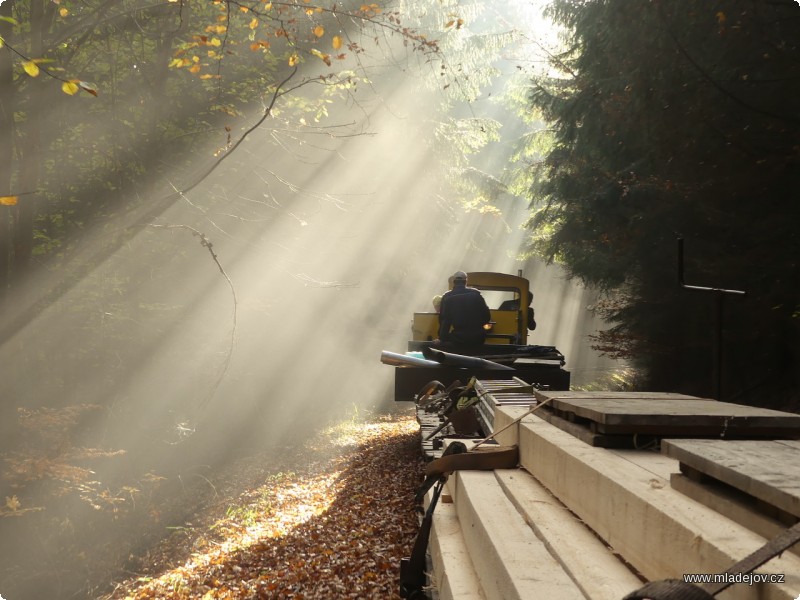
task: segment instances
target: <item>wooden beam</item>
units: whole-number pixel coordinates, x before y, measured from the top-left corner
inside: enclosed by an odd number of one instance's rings
[[[662,449],[664,454],[709,476],[800,519],[800,449],[776,441],[742,440],[663,440]]]
[[[454,475],[456,482],[455,504],[462,533],[471,556],[474,568],[487,599],[494,600],[529,600],[539,598],[550,600],[579,600],[583,594],[525,522],[497,483],[493,471],[456,471]]]
[[[434,510],[429,549],[433,569],[431,575],[437,591],[439,600],[481,600],[485,599],[462,534],[456,513],[455,505],[451,502],[443,502],[444,494]]]
[[[776,536],[788,526],[760,512],[741,492],[737,494],[734,489],[719,486],[712,483],[699,483],[679,473],[673,473],[670,479],[671,487],[676,490],[727,517],[763,537],[769,539]],[[788,551],[800,557],[800,546],[796,545]]]
[[[619,600],[629,593],[641,587],[643,583],[595,534],[525,470],[496,470],[495,475],[502,488],[533,531],[580,589],[587,600]]]
[[[591,447],[531,414],[522,422],[519,434],[522,465],[629,563],[649,579],[681,578],[683,574],[698,573],[713,574],[720,573],[767,542],[764,538],[672,489],[668,480],[655,474],[661,467],[647,469],[621,456],[624,452],[638,453],[637,462],[647,462],[647,453],[642,451],[613,451]],[[734,585],[718,597],[727,600],[795,600],[800,589],[800,558],[790,554],[785,554],[760,568],[759,573],[786,574],[785,584]],[[660,461],[663,457],[653,454]]]

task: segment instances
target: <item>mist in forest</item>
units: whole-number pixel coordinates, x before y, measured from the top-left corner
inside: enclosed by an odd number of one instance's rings
[[[531,280],[538,326],[528,343],[557,346],[566,356],[574,385],[590,383],[611,372],[616,365],[592,352],[588,336],[603,325],[592,310],[596,296],[568,280],[557,267],[519,259],[528,207],[510,199],[500,202],[502,213],[467,212],[448,192],[432,137],[436,121],[437,91],[422,92],[410,74],[347,110],[333,110],[327,127],[285,132],[266,125],[252,134],[210,177],[149,219],[127,222],[123,213],[100,230],[83,232],[82,249],[88,269],[44,275],[9,300],[0,355],[3,372],[0,394],[18,412],[1,427],[15,477],[3,479],[0,498],[14,498],[19,510],[38,510],[43,486],[25,487],[26,451],[35,447],[53,450],[41,468],[52,470],[65,489],[85,485],[82,498],[31,516],[41,526],[73,528],[102,547],[121,543],[91,521],[123,487],[162,477],[169,481],[189,474],[224,468],[234,458],[288,443],[333,421],[352,418],[365,410],[392,406],[393,369],[380,363],[380,350],[405,351],[413,312],[431,310],[431,297],[446,290],[448,276],[457,270],[521,272]],[[0,552],[22,563],[45,560],[48,572],[57,572],[64,558],[54,542],[59,533],[49,527],[51,537],[28,536],[21,519],[8,527]],[[44,581],[7,569],[1,591],[16,599],[69,588],[74,574],[61,573],[62,581]],[[39,295],[50,275],[68,283],[56,297]],[[475,115],[490,115],[497,107],[485,98],[468,107]],[[97,259],[116,231],[125,238],[114,252]],[[75,466],[91,471],[92,486],[69,469]],[[50,300],[44,309],[33,303],[44,297]]]
[[[131,240],[3,344],[3,363],[19,376],[4,380],[5,394],[26,399],[28,408],[84,404],[104,406],[101,442],[127,447],[188,440],[205,419],[216,445],[203,449],[217,458],[244,439],[295,435],[287,423],[318,425],[320,420],[341,417],[363,405],[391,401],[392,369],[379,363],[380,350],[405,351],[412,312],[430,310],[430,298],[446,289],[448,276],[456,270],[521,272],[532,280],[539,327],[530,342],[558,346],[566,355],[576,383],[590,381],[581,374],[597,370],[586,336],[600,325],[591,312],[594,297],[565,278],[558,268],[516,258],[526,235],[521,226],[527,207],[509,205],[503,215],[468,213],[446,196],[428,135],[433,122],[418,91],[406,87],[369,108],[369,130],[345,138],[307,134],[296,150],[277,145],[268,129],[245,143],[215,174],[145,226]],[[46,352],[45,373],[30,371],[31,348]]]

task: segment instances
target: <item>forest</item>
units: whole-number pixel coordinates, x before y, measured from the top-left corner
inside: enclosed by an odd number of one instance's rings
[[[568,323],[584,346],[620,364],[590,384],[685,393],[797,412],[800,408],[800,201],[800,4],[795,0],[625,0],[317,2],[313,0],[4,0],[0,5],[0,552],[0,593],[12,598],[97,597],[120,573],[92,561],[122,564],[186,516],[155,510],[176,489],[186,494],[255,449],[310,438],[333,421],[386,405],[391,383],[376,359],[380,349],[404,344],[411,312],[423,310],[455,269],[511,271],[552,264],[575,286],[596,296],[591,309],[607,326],[587,333]],[[538,321],[564,320],[554,309]],[[554,290],[536,289],[541,302]]]
[[[798,82],[797,32],[799,7],[796,2],[663,2],[657,1],[624,6],[614,2],[554,2],[550,14],[570,32],[570,47],[557,63],[566,76],[534,85],[531,102],[554,127],[543,134],[550,145],[543,160],[530,171],[528,184],[534,207],[529,224],[534,249],[552,260],[561,260],[576,277],[610,291],[606,311],[616,326],[600,334],[599,342],[610,351],[631,357],[644,369],[646,385],[659,388],[671,381],[689,393],[709,393],[709,359],[718,345],[724,360],[719,397],[753,403],[769,401],[774,395],[796,403],[798,364],[798,205],[795,194],[800,106],[794,87]],[[677,286],[677,239],[685,239],[685,283],[700,287],[744,291],[746,295],[692,292]],[[714,321],[722,314],[722,341],[716,342]]]

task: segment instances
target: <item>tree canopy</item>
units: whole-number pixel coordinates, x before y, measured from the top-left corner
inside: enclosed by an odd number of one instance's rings
[[[693,294],[677,286],[677,238],[685,238],[685,282],[706,287],[746,290],[746,297],[726,299],[724,306],[726,391],[728,399],[768,384],[795,386],[800,358],[800,270],[799,206],[796,195],[800,133],[800,9],[795,1],[754,2],[740,0],[623,2],[610,0],[556,0],[548,10],[567,33],[567,50],[552,61],[562,75],[535,82],[530,92],[531,108],[554,128],[539,133],[551,144],[534,169],[530,194],[533,201],[531,248],[552,260],[563,262],[574,276],[610,292],[606,313],[618,324],[597,341],[604,350],[626,357],[647,368],[651,387],[707,393],[714,333],[712,323],[714,301],[710,295]]]

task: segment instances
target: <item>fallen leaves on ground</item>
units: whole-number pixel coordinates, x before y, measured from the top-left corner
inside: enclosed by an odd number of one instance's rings
[[[363,423],[348,422],[328,430],[305,445],[296,458],[296,470],[275,470],[259,488],[248,491],[226,510],[226,516],[205,527],[188,526],[180,540],[194,550],[184,564],[169,566],[169,555],[175,551],[167,540],[162,551],[152,551],[153,564],[143,575],[120,584],[105,600],[273,598],[277,599],[398,598],[399,559],[408,556],[419,526],[412,499],[421,480],[422,464],[419,448],[418,427],[412,413],[380,417]]]

